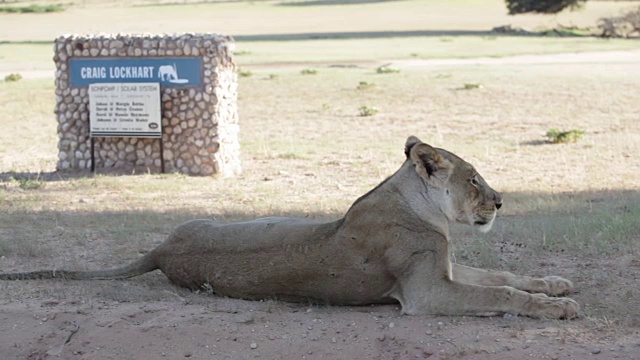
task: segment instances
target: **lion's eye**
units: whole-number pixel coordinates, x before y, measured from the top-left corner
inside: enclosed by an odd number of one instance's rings
[[[471,178],[471,181],[472,185],[477,186],[479,185],[478,181],[476,176],[475,176]]]

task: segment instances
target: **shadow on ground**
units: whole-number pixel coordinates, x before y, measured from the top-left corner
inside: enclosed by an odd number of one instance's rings
[[[412,31],[369,31],[347,32],[320,32],[298,33],[270,34],[257,34],[233,35],[234,40],[240,42],[263,41],[292,41],[315,40],[348,39],[371,39],[394,38],[417,37],[439,37],[446,36],[450,37],[461,36],[479,36],[502,37],[592,37],[592,35],[585,35],[544,31],[542,32],[534,32],[521,30],[516,32],[498,32],[490,30],[414,30]],[[0,41],[0,45],[7,44],[50,44],[52,41]]]
[[[640,326],[640,317],[629,315],[631,309],[639,307],[640,255],[638,236],[640,229],[640,192],[627,190],[563,193],[536,193],[516,192],[504,194],[504,205],[491,232],[482,235],[463,225],[452,228],[451,241],[455,248],[454,261],[468,265],[540,276],[552,274],[572,279],[580,291],[575,297],[584,306],[587,316],[605,316],[633,326]],[[0,220],[0,253],[3,257],[0,271],[22,271],[50,268],[95,269],[128,263],[157,246],[178,225],[194,218],[206,218],[222,223],[251,220],[255,215],[248,206],[247,211],[221,211],[213,206],[207,211],[189,209],[156,211],[151,202],[148,207],[140,210],[128,209],[120,211],[92,211],[86,208],[81,211],[31,210],[17,209],[5,212]],[[174,289],[162,275],[154,274],[132,282],[101,283],[91,290],[102,289],[97,296],[126,301],[173,298],[165,293]],[[271,216],[304,217],[321,221],[333,221],[343,216],[343,211],[325,212],[279,211],[275,209]],[[84,286],[66,290],[83,297]],[[31,290],[37,295],[38,286]]]
[[[307,6],[323,6],[346,5],[357,5],[377,3],[392,2],[397,2],[403,0],[313,0],[311,1],[293,1],[281,2],[278,6],[302,7]]]
[[[59,171],[39,172],[23,172],[11,171],[0,173],[0,186],[2,182],[28,180],[32,180],[46,182],[66,181],[70,180],[86,178],[92,178],[96,176],[136,176],[153,174],[158,175],[162,175],[159,169],[151,169],[147,167],[131,167],[127,168],[115,169],[110,168],[108,169],[102,168],[96,169],[95,173],[88,170]],[[172,173],[165,173],[168,175]]]
[[[525,32],[511,33],[507,34],[494,32],[490,30],[485,31],[475,30],[416,30],[414,31],[373,31],[351,32],[324,32],[302,33],[276,34],[235,35],[233,36],[236,41],[286,41],[309,40],[344,39],[368,39],[391,38],[416,37],[466,36],[500,36],[504,37],[509,36],[538,36],[540,37],[549,36],[549,33],[539,32]],[[582,36],[580,35],[561,35],[564,36]]]

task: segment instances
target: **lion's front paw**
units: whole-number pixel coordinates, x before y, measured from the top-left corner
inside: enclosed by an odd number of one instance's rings
[[[572,299],[564,297],[562,298],[550,297],[544,294],[531,294],[532,298],[525,306],[524,315],[541,318],[571,319],[578,317],[580,307],[578,303]]]
[[[533,279],[530,284],[532,292],[546,294],[552,296],[557,296],[567,294],[573,291],[574,288],[572,282],[568,280],[558,276],[546,276],[546,277],[537,279]]]

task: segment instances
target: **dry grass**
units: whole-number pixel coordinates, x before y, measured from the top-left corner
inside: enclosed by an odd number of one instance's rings
[[[0,167],[2,172],[11,171],[31,171],[36,172],[51,168],[57,159],[57,154],[52,145],[56,146],[57,138],[55,119],[52,115],[55,98],[53,94],[53,87],[50,80],[46,81],[23,81],[0,83],[0,107],[2,111],[0,115],[0,120],[3,125],[3,129],[0,133]],[[15,149],[22,149],[20,152]]]

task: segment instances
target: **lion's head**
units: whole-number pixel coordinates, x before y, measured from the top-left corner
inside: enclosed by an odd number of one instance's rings
[[[435,148],[421,141],[416,137],[412,136],[407,139],[405,146],[405,153],[408,159],[413,162],[417,172],[427,184],[444,192],[445,198],[449,200],[448,212],[451,220],[477,227],[483,232],[489,231],[495,218],[497,211],[502,205],[502,196],[489,186],[473,166],[454,154],[443,149]]]

